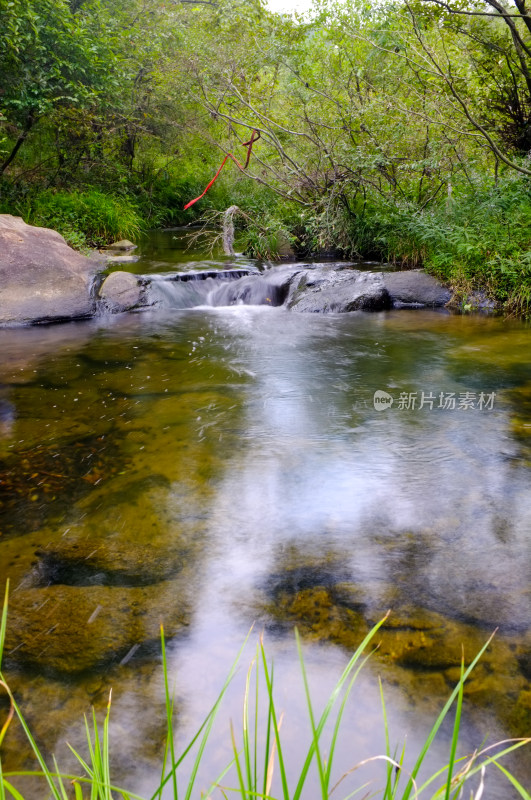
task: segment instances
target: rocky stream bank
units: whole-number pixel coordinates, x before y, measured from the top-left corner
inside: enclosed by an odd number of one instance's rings
[[[20,218],[0,214],[0,326],[58,322],[161,306],[181,308],[205,305],[253,304],[283,306],[292,311],[311,313],[341,313],[361,310],[376,311],[398,308],[442,308],[452,304],[452,291],[421,270],[398,272],[382,270],[358,270],[355,262],[335,262],[323,264],[285,264],[272,266],[262,272],[254,268],[216,270],[156,275],[135,275],[125,271],[107,272],[107,259],[103,256],[87,257],[71,249],[57,231],[28,225]]]

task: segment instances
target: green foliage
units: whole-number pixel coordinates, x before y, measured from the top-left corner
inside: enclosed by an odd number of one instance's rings
[[[310,742],[299,767],[295,769],[281,732],[283,716],[277,707],[274,672],[261,639],[257,645],[255,656],[248,670],[244,694],[241,730],[236,731],[231,721],[230,729],[233,757],[207,790],[206,796],[233,794],[243,800],[254,798],[300,800],[308,790],[325,800],[341,786],[347,798],[366,788],[363,784],[352,792],[349,778],[367,763],[380,761],[384,767],[385,784],[378,796],[385,800],[407,800],[421,796],[435,800],[457,798],[479,775],[479,785],[475,797],[479,799],[483,792],[487,767],[496,766],[524,800],[530,800],[531,795],[500,762],[504,756],[531,742],[527,739],[507,741],[478,750],[468,757],[457,757],[463,702],[463,687],[492,639],[487,642],[467,668],[462,663],[460,679],[434,723],[412,766],[406,767],[404,744],[398,757],[391,754],[390,735],[384,698],[381,692],[386,752],[360,762],[339,776],[334,774],[334,757],[341,734],[341,723],[358,676],[369,656],[364,654],[373,644],[385,617],[363,639],[345,667],[320,714],[315,712],[300,640],[296,637],[309,723]],[[91,726],[85,718],[87,757],[70,747],[84,772],[83,777],[62,774],[53,758],[54,769],[49,767],[1,671],[0,688],[8,694],[10,711],[0,733],[0,744],[16,714],[39,766],[39,770],[14,773],[3,772],[0,758],[0,799],[5,800],[8,794],[16,800],[25,800],[15,785],[18,776],[33,777],[53,800],[68,800],[67,781],[73,785],[76,800],[82,800],[86,786],[92,800],[111,800],[115,798],[143,800],[137,795],[112,783],[110,768],[111,742],[109,732],[111,696],[101,730],[93,710]],[[190,742],[178,756],[175,751],[174,698],[170,693],[164,635],[161,631],[167,727],[160,782],[151,799],[158,800],[169,791],[175,800],[180,796],[190,800],[221,703],[241,657],[240,651],[211,710]],[[448,763],[420,783],[419,774],[437,734],[455,704],[455,714]],[[195,748],[195,754],[186,784],[179,786],[178,771],[181,765]],[[0,665],[7,623],[8,588],[7,584],[0,626]],[[273,788],[276,771],[278,788]]]
[[[528,197],[525,178],[511,178],[512,171],[531,177],[527,154],[531,140],[531,34],[521,18],[512,32],[510,18],[461,15],[472,6],[467,0],[451,0],[448,8],[430,0],[373,4],[363,0],[315,3],[314,16],[297,20],[268,13],[258,1],[222,0],[213,5],[162,3],[158,0],[71,0],[8,0],[0,4],[0,73],[6,77],[0,95],[0,161],[2,210],[59,227],[73,245],[97,244],[120,231],[133,231],[141,218],[152,227],[196,222],[202,215],[236,205],[254,221],[241,232],[246,251],[257,256],[275,255],[281,240],[290,242],[300,254],[320,252],[377,257],[426,268],[459,286],[484,286],[509,310],[530,309]],[[185,213],[182,206],[202,192],[228,151],[241,160],[252,128],[262,131],[245,175],[231,162],[204,198]],[[99,193],[102,215],[72,199],[63,207],[58,199],[68,193],[74,198]]]
[[[100,92],[108,93],[117,87],[114,74],[115,58],[101,27],[97,0],[75,14],[66,0],[10,0],[0,4],[0,72],[3,76],[0,108],[5,124],[12,126],[16,140],[12,157],[38,120],[52,113],[56,108],[75,106],[82,108],[94,103]],[[4,162],[2,170],[10,163],[9,159]]]
[[[50,190],[37,194],[20,209],[22,215],[26,222],[39,226],[52,228],[60,232],[73,247],[94,246],[101,246],[113,240],[124,238],[134,239],[140,232],[143,226],[143,221],[134,204],[125,198],[108,195],[95,190],[84,192],[70,192],[62,191],[54,192]]]

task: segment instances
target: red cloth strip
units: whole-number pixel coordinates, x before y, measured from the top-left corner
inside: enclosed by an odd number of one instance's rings
[[[241,171],[246,169],[249,163],[253,145],[260,137],[260,132],[256,130],[253,130],[251,138],[248,142],[243,143],[242,146],[247,147],[247,155],[245,165],[241,165],[232,153],[228,153],[223,160],[217,172],[213,178],[208,184],[204,190],[199,196],[192,200],[184,206],[184,210],[188,209],[204,196],[215,182],[219,176],[226,162],[230,157]]]

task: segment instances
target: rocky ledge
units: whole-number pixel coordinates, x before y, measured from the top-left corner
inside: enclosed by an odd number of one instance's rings
[[[360,310],[375,311],[397,308],[443,307],[451,304],[452,295],[449,289],[421,270],[402,272],[358,270],[355,263],[277,265],[262,273],[248,269],[215,271],[157,276],[139,276],[124,272],[113,272],[102,280],[107,259],[88,258],[70,248],[60,234],[52,230],[28,225],[21,218],[0,214],[0,325],[37,323],[70,320],[108,313],[112,314],[161,305],[180,308],[204,304],[208,305],[261,304],[283,306],[296,312],[317,313],[342,313]],[[193,289],[184,287],[195,277],[200,278]]]

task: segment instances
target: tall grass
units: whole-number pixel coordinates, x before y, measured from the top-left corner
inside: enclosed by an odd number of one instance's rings
[[[386,745],[385,752],[358,763],[342,774],[335,774],[335,752],[341,737],[341,723],[350,695],[385,617],[364,638],[339,677],[321,713],[315,711],[300,640],[296,638],[309,723],[310,743],[297,770],[293,769],[292,756],[282,738],[283,715],[275,698],[274,668],[268,659],[262,638],[258,643],[246,678],[241,726],[229,725],[232,756],[220,774],[214,777],[204,796],[208,798],[236,796],[243,800],[267,799],[298,800],[308,796],[326,798],[333,796],[345,800],[362,792],[364,798],[372,797],[384,800],[407,800],[420,797],[441,800],[455,800],[462,797],[465,787],[472,787],[469,797],[480,800],[487,780],[487,768],[499,770],[523,800],[531,800],[531,795],[500,762],[502,757],[531,741],[527,739],[508,741],[476,752],[465,758],[457,756],[463,700],[463,686],[491,641],[487,642],[467,668],[462,663],[460,679],[434,723],[411,768],[405,767],[405,747],[392,750],[383,691],[381,699]],[[47,764],[4,677],[0,671],[0,688],[7,693],[11,708],[0,732],[0,755],[3,740],[15,715],[23,728],[39,768],[32,771],[9,773],[3,771],[0,757],[0,799],[25,800],[15,783],[18,776],[32,777],[39,784],[41,796],[61,800],[89,798],[93,800],[148,800],[127,789],[114,785],[111,777],[109,724],[111,709],[111,695],[102,726],[98,722],[93,710],[90,723],[85,719],[87,754],[71,749],[79,764],[80,775],[62,774],[53,758],[53,767]],[[241,649],[209,713],[188,745],[178,755],[175,750],[174,701],[169,686],[165,639],[161,635],[166,708],[166,744],[161,759],[160,779],[149,800],[168,798],[188,800],[197,796],[196,782],[223,698],[240,660]],[[448,762],[421,783],[420,773],[438,731],[453,708],[454,712],[453,733],[450,744]],[[362,783],[353,791],[341,794],[347,778],[371,761],[384,764],[384,779],[381,788]],[[0,665],[6,632],[8,589],[7,585],[0,627]],[[181,782],[179,772],[184,760],[191,762],[185,781]]]
[[[407,268],[423,267],[437,277],[450,283],[464,294],[475,289],[483,289],[507,311],[531,314],[531,182],[526,178],[509,174],[495,186],[480,184],[460,190],[451,200],[442,202],[437,206],[421,209],[414,203],[389,201],[373,198],[349,217],[344,211],[331,221],[337,227],[336,238],[346,254],[367,256],[397,263]]]
[[[130,200],[93,189],[85,191],[38,191],[13,203],[9,208],[1,209],[20,215],[29,224],[56,229],[73,246],[79,248],[101,246],[114,240],[125,238],[134,239],[143,229],[143,220],[135,205]]]

